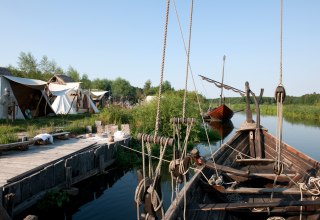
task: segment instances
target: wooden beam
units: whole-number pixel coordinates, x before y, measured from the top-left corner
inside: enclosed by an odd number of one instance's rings
[[[254,188],[240,187],[235,189],[227,188],[223,190],[218,190],[222,193],[229,193],[248,194],[261,194],[272,193],[272,192],[280,194],[289,195],[300,195],[301,193],[301,191],[297,188]],[[302,191],[303,194],[306,195],[310,195],[310,193],[306,191]]]
[[[225,203],[205,204],[199,204],[195,207],[188,210],[214,211],[225,211],[241,209],[262,208],[282,207],[293,206],[316,206],[320,205],[320,200],[308,201],[289,201],[283,200],[285,201],[273,202],[253,203]]]
[[[270,173],[249,173],[249,175],[248,177],[238,176],[235,174],[226,173],[229,177],[237,181],[244,181],[255,178],[263,178],[273,180],[276,178],[276,174]],[[295,174],[282,174],[277,176],[277,181],[280,182],[286,182],[290,181],[290,177],[291,179],[293,178],[297,175]]]
[[[260,158],[254,158],[252,159],[237,159],[236,162],[241,164],[250,165],[264,165],[276,162],[272,159]]]
[[[221,170],[228,173],[236,174],[236,175],[248,177],[249,175],[249,171],[245,171],[236,169],[229,167],[217,164],[215,164],[212,162],[206,162],[205,166],[211,169],[215,169],[215,168],[219,170]]]

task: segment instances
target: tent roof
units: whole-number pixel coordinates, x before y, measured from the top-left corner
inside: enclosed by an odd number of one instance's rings
[[[108,92],[110,91],[91,91],[91,94],[94,96],[98,97],[102,96]]]
[[[11,81],[27,86],[36,89],[43,89],[46,85],[47,83],[45,81],[33,79],[17,77],[12,76],[4,75],[4,77]]]
[[[70,77],[66,75],[60,74],[58,74],[54,76],[49,80],[50,84],[51,82],[53,83],[64,84],[74,82],[74,80]]]
[[[53,92],[67,91],[71,90],[72,91],[77,91],[80,87],[80,82],[73,82],[71,83],[66,83],[65,85],[52,83],[49,84],[49,88],[50,92],[55,93]]]

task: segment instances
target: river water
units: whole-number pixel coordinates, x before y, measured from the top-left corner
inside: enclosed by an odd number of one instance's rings
[[[136,169],[129,169],[125,170],[115,167],[109,169],[107,174],[94,177],[81,183],[76,186],[80,189],[80,194],[72,203],[72,207],[70,207],[59,216],[56,216],[52,219],[94,220],[117,219],[137,219],[136,214],[136,209],[134,203],[134,195],[137,184]],[[283,120],[283,141],[294,147],[298,150],[306,154],[319,161],[320,161],[320,125],[316,126],[306,125],[301,122],[294,123]],[[203,145],[199,145],[201,154],[208,154],[212,151],[216,150],[221,144],[229,139],[245,120],[245,114],[238,113],[233,116],[230,132],[223,140],[215,143],[211,143],[211,150]],[[168,174],[162,175],[162,185],[161,183],[165,209],[169,208],[171,197],[171,180],[168,172],[163,172]],[[261,125],[268,129],[271,134],[275,135],[276,131],[276,117],[272,116],[262,116],[261,121]],[[50,219],[47,215],[45,219]],[[167,171],[167,167],[163,169]]]

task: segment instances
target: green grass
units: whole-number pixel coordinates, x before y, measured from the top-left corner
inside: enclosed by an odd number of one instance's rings
[[[306,124],[313,125],[320,125],[320,106],[318,105],[309,105],[291,104],[287,104],[289,105],[284,104],[283,109],[283,115],[286,120],[292,122],[300,123],[302,122]],[[265,105],[260,105],[260,111],[261,115],[269,115],[276,116],[277,114],[277,106],[274,104],[268,104],[270,105],[263,104]],[[239,109],[243,109],[245,108],[245,104],[234,104],[236,105],[231,105],[231,108],[235,110]],[[255,107],[252,103],[251,107],[254,111]]]

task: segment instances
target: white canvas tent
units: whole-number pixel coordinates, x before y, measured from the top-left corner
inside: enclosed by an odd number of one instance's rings
[[[5,89],[10,90],[10,94],[11,98],[16,104],[14,118],[19,119],[25,119],[26,115],[25,114],[26,109],[28,109],[32,112],[32,116],[36,117],[37,116],[43,116],[54,113],[49,103],[46,95],[44,91],[47,83],[41,80],[30,79],[5,75],[0,75],[0,97],[4,94]],[[0,105],[0,118],[4,118],[3,113],[3,107],[4,106]]]
[[[106,94],[110,91],[90,91],[90,96],[92,99],[95,104],[96,102],[96,105],[101,107],[104,108],[106,104],[107,99],[106,96]]]
[[[56,114],[74,114],[81,113],[92,110],[93,112],[98,113],[99,111],[91,99],[87,92],[81,89],[80,82],[71,82],[63,84],[49,83],[49,90],[55,98],[55,99],[51,106]]]

